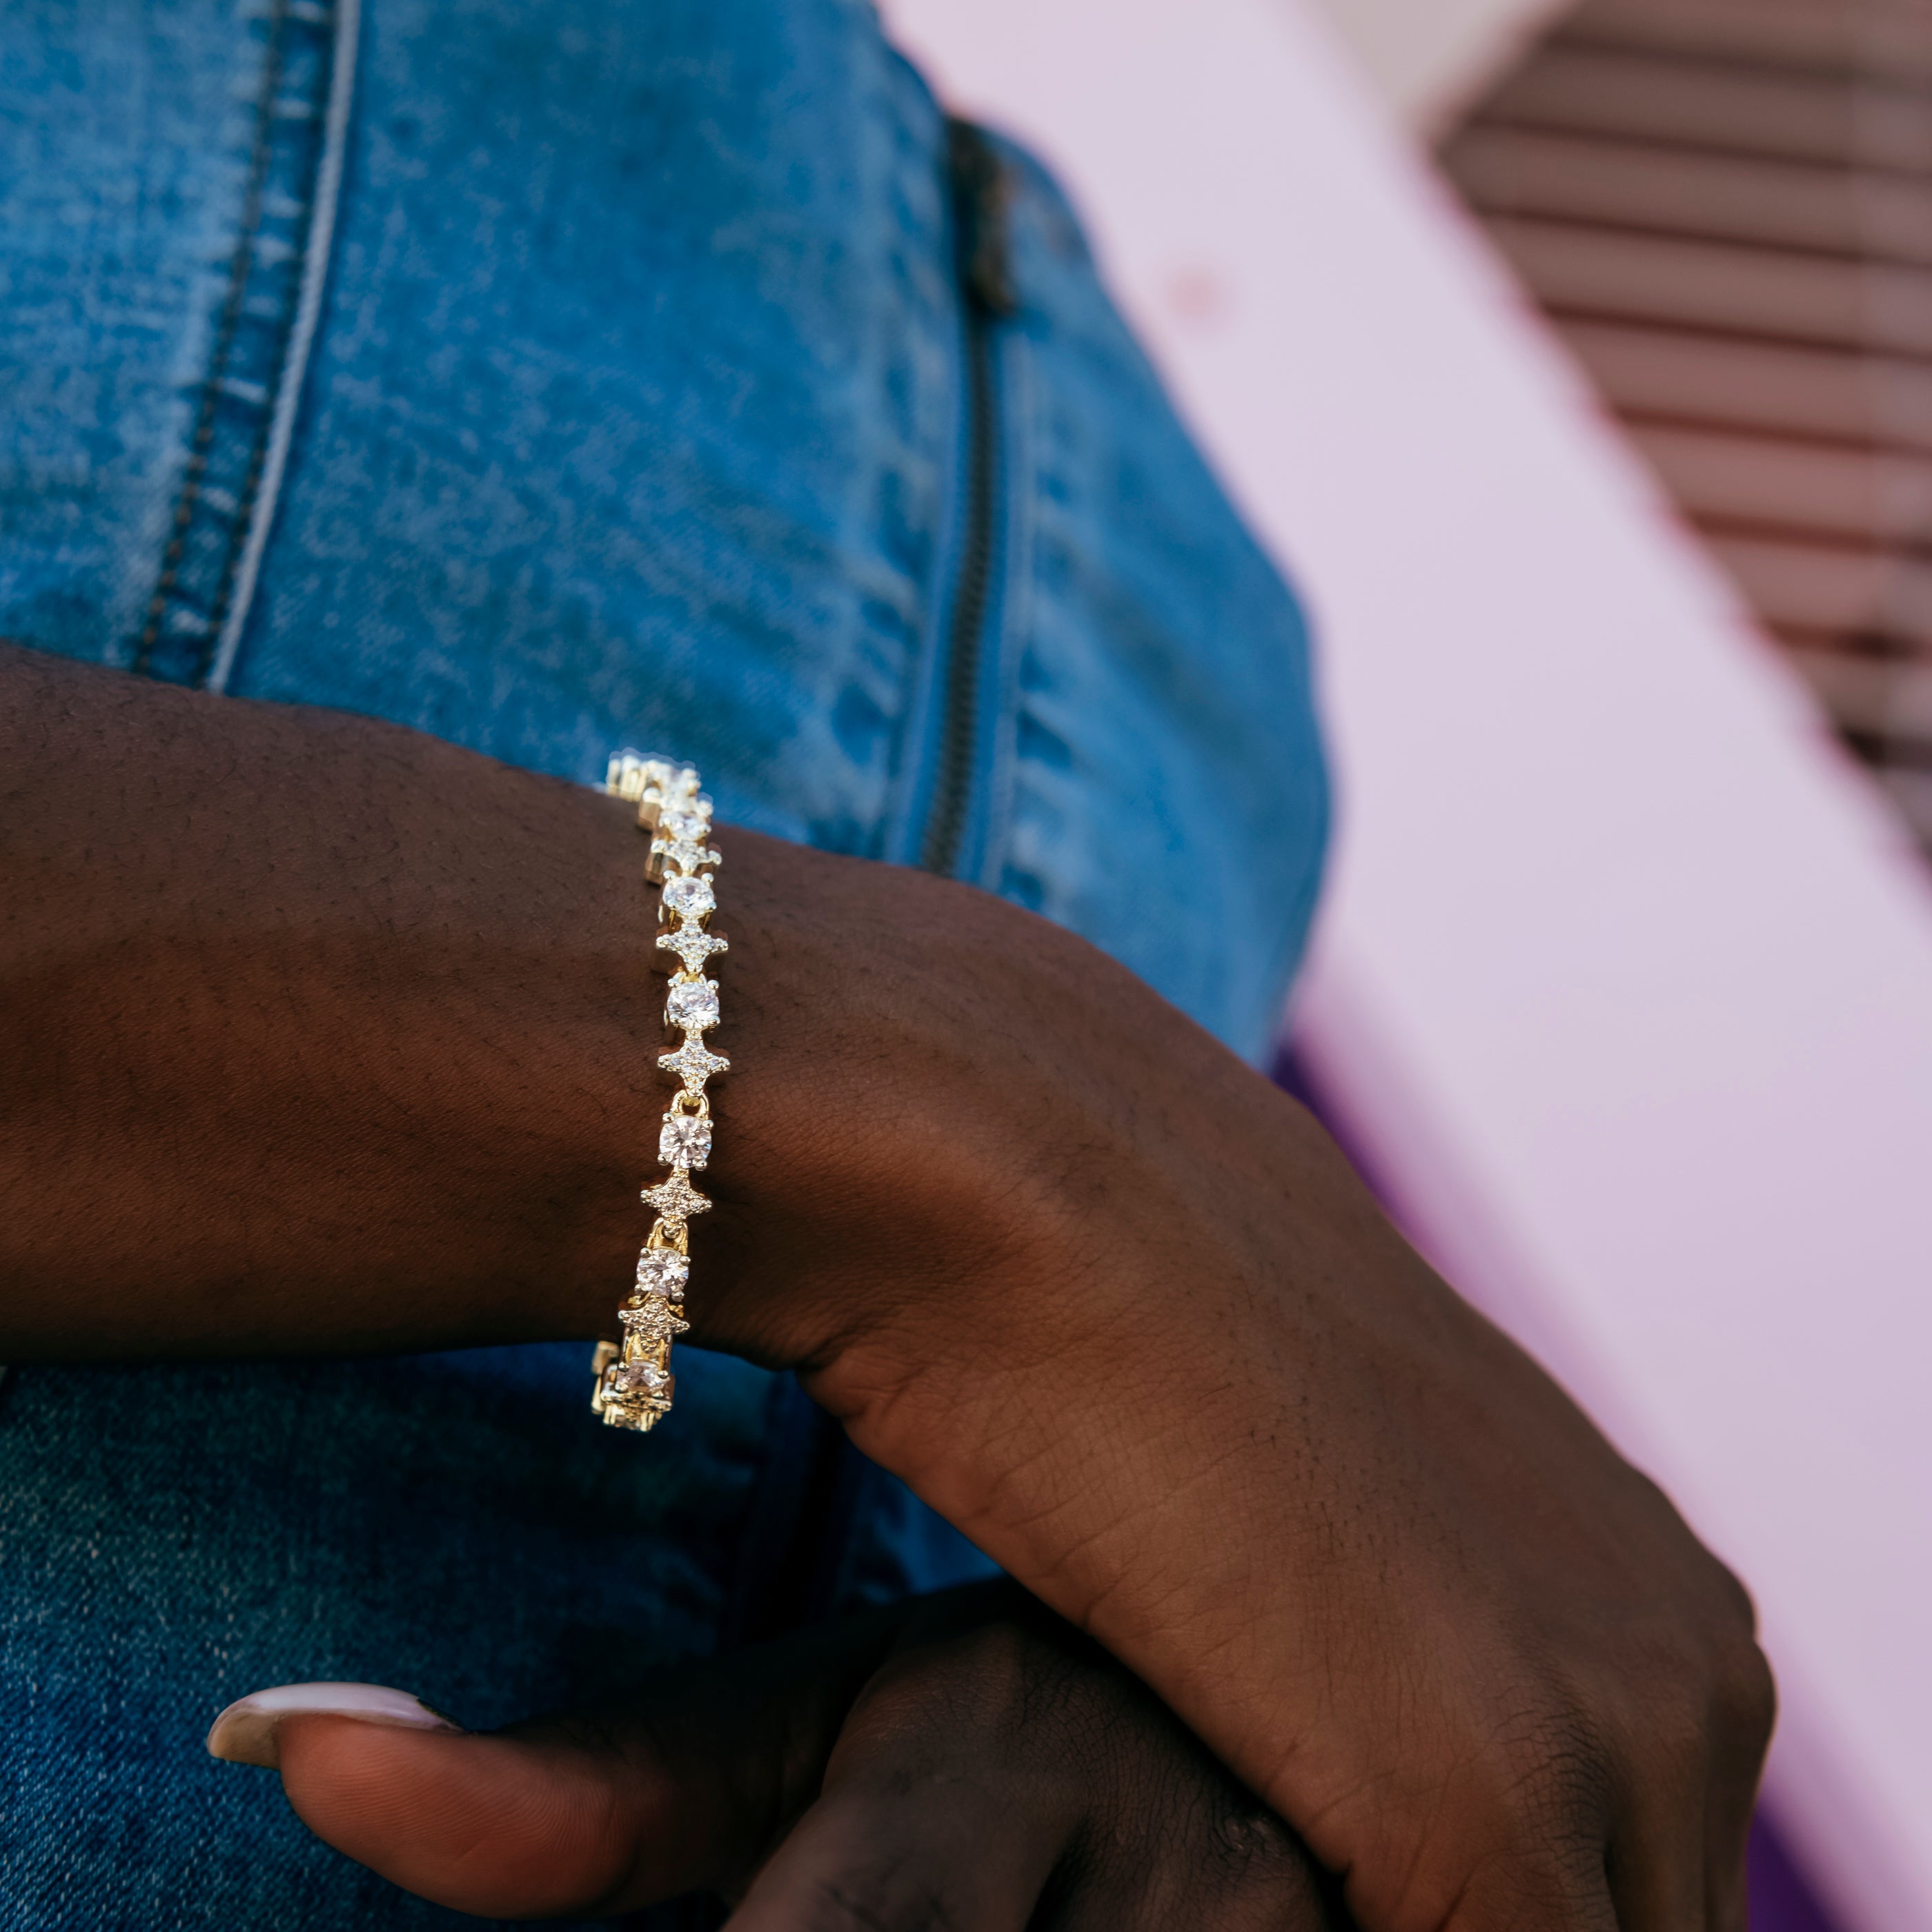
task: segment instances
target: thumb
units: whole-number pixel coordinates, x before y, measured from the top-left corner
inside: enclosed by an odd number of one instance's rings
[[[208,1742],[214,1755],[278,1768],[292,1808],[324,1841],[413,1893],[477,1916],[514,1918],[620,1913],[699,1889],[740,1890],[794,1820],[818,1795],[826,1761],[850,1702],[891,1644],[899,1618],[880,1618],[718,1664],[679,1669],[674,1696],[615,1699],[607,1706],[483,1735],[464,1732],[402,1693],[351,1685],[293,1686],[244,1699],[218,1718]]]
[[[602,1748],[592,1743],[394,1726],[356,1716],[316,1711],[288,1713],[277,1726],[279,1770],[292,1808],[318,1837],[407,1890],[462,1911],[497,1918],[556,1916],[594,1909],[625,1892],[644,1902],[696,1888],[710,1877],[704,1854],[716,1829],[694,1835],[678,1828],[691,1799],[647,1752]]]

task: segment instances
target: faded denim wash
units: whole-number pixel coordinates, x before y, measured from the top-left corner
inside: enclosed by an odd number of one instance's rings
[[[1327,810],[1298,608],[1224,500],[1106,297],[1066,202],[1025,155],[953,129],[860,5],[835,0],[16,0],[0,11],[0,636],[143,675],[386,717],[528,766],[590,782],[620,743],[674,750],[698,762],[726,819],[833,850],[950,870],[1086,934],[1244,1054],[1264,1052],[1311,915]],[[20,1370],[0,1389],[0,1927],[26,1932],[324,1924],[341,1932],[476,1924],[405,1898],[310,1840],[267,1778],[208,1761],[200,1735],[228,1699],[269,1683],[335,1677],[401,1684],[476,1726],[583,1697],[604,1681],[977,1572],[983,1560],[833,1435],[788,1379],[686,1350],[674,1420],[642,1443],[591,1424],[584,1350],[574,1344],[364,1363]]]

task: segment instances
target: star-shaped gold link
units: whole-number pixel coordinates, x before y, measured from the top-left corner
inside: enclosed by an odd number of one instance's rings
[[[691,1186],[687,1172],[680,1168],[664,1182],[641,1191],[641,1198],[666,1223],[679,1224],[689,1217],[709,1210],[713,1203]]]

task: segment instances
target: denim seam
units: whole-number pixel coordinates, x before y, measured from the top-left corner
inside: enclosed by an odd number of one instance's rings
[[[352,36],[356,0],[340,0],[334,10],[314,0],[274,0],[269,12],[242,211],[184,469],[156,580],[132,656],[134,670],[178,682],[206,682],[228,617],[260,494],[305,278],[288,264],[307,262],[323,142],[314,135],[325,89],[332,95],[335,54],[346,21]]]
[[[272,415],[233,590],[206,684],[212,692],[224,691],[237,656],[274,519],[318,322],[331,259],[355,82],[361,0],[334,0],[323,143],[308,214],[296,313],[279,368]]]
[[[956,266],[955,210],[941,149],[931,156],[944,212],[934,238],[940,253],[937,285],[945,292],[945,307],[932,318],[944,352],[946,392],[934,415],[940,438],[932,454],[938,484],[933,506],[935,541],[932,546],[923,598],[924,621],[916,656],[908,666],[907,700],[898,722],[880,841],[880,855],[889,862],[915,865],[930,806],[944,718],[948,638],[963,519],[962,506],[967,460],[964,438],[964,301]]]
[[[1020,758],[1018,730],[1019,665],[1030,631],[1032,540],[1036,494],[1034,485],[1034,374],[1027,335],[1016,319],[1000,331],[994,344],[1002,421],[998,550],[1000,581],[989,609],[988,638],[994,661],[983,682],[987,697],[983,722],[988,752],[978,777],[982,818],[979,861],[972,876],[986,890],[998,892],[1003,877]]]

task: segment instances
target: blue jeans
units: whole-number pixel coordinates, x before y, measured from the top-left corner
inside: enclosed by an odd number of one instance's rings
[[[862,7],[841,0],[17,0],[0,14],[0,635],[142,675],[383,716],[528,766],[591,782],[620,743],[674,750],[700,764],[724,818],[830,849],[952,872],[1086,934],[1243,1053],[1264,1052],[1306,931],[1323,848],[1327,799],[1297,606],[1226,504],[1106,298],[1065,201],[1026,155],[949,124]],[[984,1560],[834,1434],[788,1378],[682,1351],[677,1414],[644,1443],[592,1425],[584,1351],[573,1344],[371,1362],[26,1369],[0,1387],[0,1928],[434,1927],[474,1922],[404,1898],[309,1839],[268,1780],[205,1760],[200,1733],[231,1696],[280,1681],[346,1677],[401,1684],[473,1726],[489,1726],[800,1622],[976,1574]]]

